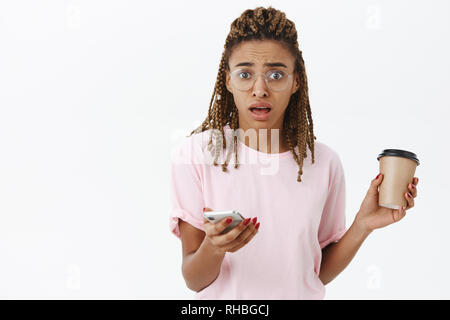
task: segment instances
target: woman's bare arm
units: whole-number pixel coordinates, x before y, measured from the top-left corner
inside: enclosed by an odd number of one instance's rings
[[[198,292],[209,285],[218,277],[222,261],[223,261],[225,254],[224,252],[217,251],[208,240],[204,232],[194,227],[188,223],[180,219],[179,224],[182,242],[183,258],[182,269],[182,273],[188,288],[194,291]]]
[[[227,228],[232,219],[224,219],[214,224],[204,218],[204,231],[194,227],[185,221],[179,220],[179,225],[182,243],[183,256],[182,271],[186,284],[188,288],[197,292],[203,289],[212,283],[219,275],[222,262],[225,256],[226,252],[235,252],[251,241],[258,231],[259,223],[256,224],[256,216],[250,224],[251,218],[245,219],[232,229],[223,235],[221,232]],[[213,211],[209,208],[205,208],[205,211]]]

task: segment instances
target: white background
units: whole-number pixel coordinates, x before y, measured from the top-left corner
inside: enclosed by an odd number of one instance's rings
[[[271,5],[285,12],[296,25],[308,75],[312,113],[316,137],[338,152],[344,165],[347,189],[347,225],[351,224],[372,180],[378,173],[377,155],[386,147],[415,151],[421,162],[415,173],[420,178],[415,206],[401,222],[373,232],[363,244],[353,261],[327,288],[326,299],[450,299],[450,260],[448,254],[449,215],[448,202],[450,191],[448,176],[450,96],[450,2],[445,0],[421,1],[204,1],[55,1],[0,1],[0,298],[115,299],[183,299],[192,297],[193,292],[187,289],[181,274],[181,242],[169,232],[168,217],[171,207],[169,195],[169,162],[171,152],[181,137],[190,133],[206,117],[224,44],[231,22],[247,9]]]

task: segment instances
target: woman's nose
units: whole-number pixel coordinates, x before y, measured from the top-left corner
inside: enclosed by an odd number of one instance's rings
[[[256,77],[255,82],[253,88],[254,93],[258,95],[258,96],[269,93],[268,92],[268,90],[267,85],[265,80],[264,75],[260,74],[257,76]]]

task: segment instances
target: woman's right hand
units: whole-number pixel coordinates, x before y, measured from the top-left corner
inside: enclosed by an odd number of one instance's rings
[[[260,222],[256,223],[257,218],[256,217],[252,219],[250,218],[245,219],[225,234],[220,234],[228,225],[227,218],[225,218],[215,224],[210,222],[204,217],[204,230],[206,234],[205,239],[221,253],[230,252],[234,252],[238,250],[248,243],[255,235],[258,231]],[[209,208],[205,208],[204,211],[214,211]]]

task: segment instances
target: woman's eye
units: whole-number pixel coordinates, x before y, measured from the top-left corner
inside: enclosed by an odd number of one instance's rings
[[[247,76],[243,76],[241,75],[250,74],[247,72],[242,72],[238,74],[240,75],[240,77],[244,79],[248,79],[249,77],[250,76],[245,77]]]
[[[271,76],[275,76],[273,78],[274,80],[278,80],[282,78],[283,78],[284,75],[280,72],[273,72],[272,74],[271,72]]]

